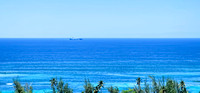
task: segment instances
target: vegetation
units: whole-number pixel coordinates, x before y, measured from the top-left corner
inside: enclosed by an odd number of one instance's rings
[[[119,91],[118,87],[115,87],[111,86],[107,88],[110,93],[119,93]]]
[[[32,86],[30,86],[27,82],[25,85],[25,92],[28,93],[33,93],[33,89]]]
[[[52,78],[50,81],[51,83],[51,87],[53,91],[53,93],[57,93],[56,92],[55,88],[57,84],[57,79],[56,78]]]
[[[85,79],[85,83],[84,87],[85,91],[81,93],[93,93],[94,88],[90,82],[88,78],[88,80]]]
[[[56,78],[52,78],[50,81],[51,83],[51,87],[53,91],[53,93],[56,93],[56,89],[55,89],[57,86],[57,93],[73,93],[73,90],[70,88],[69,87],[67,82],[64,86],[64,83],[62,79],[60,77],[60,81],[58,82]]]
[[[69,87],[67,82],[64,87],[63,93],[73,93],[73,90],[70,88]]]
[[[155,79],[155,77],[151,76],[149,76],[151,84],[148,84],[147,79],[144,80],[144,83],[143,81],[140,77],[135,80],[136,82],[136,86],[129,86],[134,88],[130,88],[127,90],[122,90],[121,93],[188,93],[187,89],[186,88],[185,83],[184,81],[180,81],[179,84],[177,81],[170,79],[166,79],[163,77],[160,81],[159,79]],[[61,78],[58,82],[56,78],[52,78],[50,81],[52,90],[53,93],[73,93],[73,91],[68,85],[68,83],[65,84],[63,80]],[[99,90],[104,87],[104,83],[103,81],[99,81],[98,85],[95,87],[90,83],[89,79],[85,79],[85,83],[83,87],[84,87],[84,91],[81,92],[84,93],[103,93]],[[32,86],[27,83],[23,87],[17,79],[14,79],[13,81],[14,85],[15,93],[33,93],[33,89]],[[109,93],[118,93],[120,92],[118,87],[115,87],[111,86],[107,88],[106,88]]]
[[[149,76],[150,80],[151,78],[152,84],[150,87],[148,83],[147,85],[147,81],[145,81],[144,86],[144,87],[142,90],[140,86],[141,79],[139,78],[135,81],[138,83],[136,83],[138,86],[132,89],[124,90],[123,89],[122,93],[188,93],[188,91],[186,89],[184,81],[181,81],[179,85],[178,82],[175,81],[171,79],[167,79],[165,83],[165,79],[163,77],[162,81],[154,79],[156,78],[152,76]]]
[[[20,82],[16,79],[13,80],[15,91],[15,93],[33,93],[33,89],[31,85],[30,87],[27,82],[24,87],[22,86],[21,86]]]
[[[103,81],[99,81],[99,83],[95,88],[94,93],[98,93],[103,86],[104,88],[103,83]]]

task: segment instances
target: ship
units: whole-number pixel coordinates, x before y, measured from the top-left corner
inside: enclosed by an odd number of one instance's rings
[[[69,38],[69,40],[84,40],[81,38],[77,38],[71,37],[73,38]]]

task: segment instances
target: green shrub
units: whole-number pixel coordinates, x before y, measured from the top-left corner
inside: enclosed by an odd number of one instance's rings
[[[116,87],[110,86],[112,87],[108,87],[107,90],[111,93],[119,93],[119,91],[118,87]]]
[[[15,91],[15,93],[25,93],[24,89],[25,88],[21,86],[20,82],[16,79],[13,80]]]
[[[147,85],[147,78],[144,83],[144,92],[146,93],[150,93],[150,88],[148,83]]]
[[[64,83],[62,80],[61,78],[57,86],[57,88],[58,92],[56,93],[63,93],[63,89]]]
[[[99,83],[95,88],[94,93],[98,93],[103,86],[103,81],[99,81]]]
[[[140,77],[136,79],[136,82],[138,86],[133,89],[138,93],[142,93],[143,91],[142,92],[140,84],[141,82],[141,78]]]
[[[128,88],[130,89],[126,90],[122,90],[122,93],[138,93],[133,89]]]
[[[141,87],[141,78],[137,78],[136,81],[136,85],[133,89],[129,88],[128,90],[122,90],[122,92],[120,93],[188,93],[187,88],[186,90],[185,82],[183,81],[180,82],[180,84],[174,80],[170,79],[166,79],[165,81],[164,76],[160,82],[160,80],[156,80],[155,77],[151,76],[148,77],[151,79],[152,83],[151,85],[147,84],[147,78],[144,83],[144,87]],[[70,88],[69,87],[67,82],[65,85],[62,79],[60,79],[59,83],[56,78],[53,78],[49,81],[51,81],[51,88],[53,89],[53,93],[73,93],[73,90]],[[28,85],[28,83],[24,84],[26,85],[24,86],[23,87],[17,79],[13,79],[14,87],[15,89],[15,93],[33,93],[33,89],[32,86]],[[84,91],[81,92],[84,93],[99,93],[100,90],[103,86],[103,81],[99,81],[99,84],[94,88],[92,84],[90,83],[89,79],[87,80],[85,79]],[[107,88],[107,89],[109,93],[119,93],[119,91],[118,87],[115,87],[111,86]],[[0,92],[1,93],[1,90]]]
[[[136,88],[130,89],[130,88],[127,90],[122,90],[122,93],[188,93],[188,91],[186,89],[184,81],[182,81],[181,80],[180,85],[174,80],[170,79],[167,79],[165,82],[164,76],[160,82],[160,80],[156,80],[155,77],[151,76],[148,77],[151,78],[152,82],[152,84],[151,85],[147,84],[147,78],[144,83],[144,87],[142,89],[140,86],[141,78],[137,78],[136,81],[137,83],[135,84],[139,85],[134,87]]]
[[[159,87],[158,83],[155,78],[156,77],[150,76],[148,77],[152,79],[152,92],[155,93],[159,93]]]
[[[167,93],[177,93],[175,89],[175,82],[173,80],[169,79],[167,80],[166,89]]]
[[[26,93],[33,93],[33,89],[31,85],[30,87],[27,82],[25,85],[25,89]]]
[[[73,93],[73,91],[70,87],[69,89],[68,83],[66,83],[63,90],[64,93]]]
[[[92,85],[89,80],[90,79],[86,80],[85,78],[85,82],[84,89],[85,89],[84,93],[92,93],[94,89]]]
[[[25,86],[22,86],[19,81],[18,79],[13,79],[14,89],[15,87],[15,93],[33,93],[33,90],[32,86],[28,85],[28,83],[25,84]]]
[[[187,92],[184,81],[181,81],[180,84],[180,89],[181,87],[180,92],[183,93],[187,93]]]
[[[57,86],[57,79],[56,78],[52,78],[50,81],[51,83],[51,87],[53,91],[53,93],[56,93],[55,87]]]
[[[73,93],[73,90],[70,88],[69,87],[67,82],[64,87],[64,83],[62,79],[60,77],[60,81],[58,82],[56,78],[53,78],[49,81],[51,81],[51,88],[53,89],[53,93],[56,93],[56,91],[55,87],[57,87],[57,93]]]

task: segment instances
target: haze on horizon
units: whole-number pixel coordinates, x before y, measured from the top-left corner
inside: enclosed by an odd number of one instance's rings
[[[94,38],[200,38],[200,0],[169,0],[165,1],[161,0],[0,0],[0,38],[64,38],[71,37]]]

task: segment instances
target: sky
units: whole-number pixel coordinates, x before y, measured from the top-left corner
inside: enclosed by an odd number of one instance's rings
[[[200,0],[0,0],[0,38],[67,38],[71,37],[92,38],[200,38]]]

